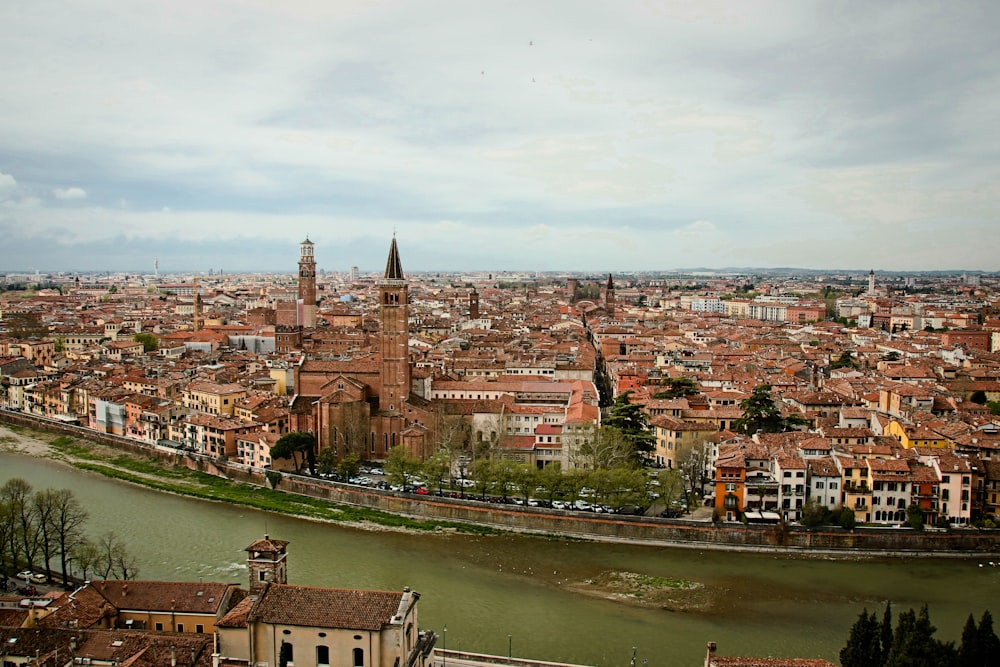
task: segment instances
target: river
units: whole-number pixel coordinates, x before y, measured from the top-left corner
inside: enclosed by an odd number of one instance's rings
[[[720,655],[819,657],[835,661],[861,608],[881,610],[890,598],[896,610],[928,604],[939,639],[959,641],[962,624],[971,611],[977,618],[997,597],[1000,567],[979,567],[975,560],[888,559],[871,561],[800,559],[753,554],[567,541],[521,536],[481,537],[458,534],[416,534],[365,530],[326,524],[159,493],[79,471],[60,463],[18,454],[0,453],[0,484],[13,477],[25,478],[36,488],[72,488],[90,512],[88,528],[92,536],[112,529],[125,540],[140,565],[139,579],[196,580],[247,583],[244,548],[264,534],[289,542],[289,583],[302,585],[400,590],[406,585],[421,593],[420,625],[447,635],[447,648],[517,656],[601,666],[628,665],[635,647],[636,663],[653,667],[702,664],[707,641],[717,641]],[[713,602],[706,611],[674,611],[636,607],[571,591],[569,585],[617,570],[700,582]]]

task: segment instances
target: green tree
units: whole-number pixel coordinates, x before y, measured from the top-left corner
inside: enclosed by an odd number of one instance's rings
[[[552,464],[544,467],[538,471],[537,478],[537,485],[545,490],[545,499],[551,503],[562,488],[563,476],[560,468],[558,464]]]
[[[336,468],[339,475],[345,480],[349,480],[359,474],[361,465],[361,458],[355,453],[349,452],[339,461]]]
[[[874,611],[871,615],[864,609],[851,629],[847,643],[841,650],[839,656],[842,667],[880,667],[883,663],[880,639],[880,626]]]
[[[957,660],[954,646],[950,643],[946,644],[934,639],[933,635],[936,629],[930,622],[928,609],[925,604],[917,615],[912,609],[900,613],[893,639],[892,647],[884,662],[884,667],[941,667],[951,665]]]
[[[133,341],[142,343],[145,354],[151,352],[158,350],[158,338],[154,335],[150,333],[146,333],[136,333],[133,337]]]
[[[315,454],[315,438],[311,432],[291,432],[282,435],[271,449],[271,458],[291,459],[296,472],[300,472],[303,466],[308,463],[311,472],[315,474],[316,459]]]
[[[699,394],[699,389],[695,380],[683,376],[675,378],[667,378],[661,383],[665,388],[655,393],[652,398],[659,399],[670,399]]]
[[[986,405],[992,415],[996,416],[1000,415],[1000,401],[987,401]]]
[[[637,467],[641,466],[646,454],[655,450],[655,438],[640,404],[633,404],[630,398],[631,392],[624,392],[615,398],[603,423],[603,427],[617,429],[631,446],[631,454],[632,464]]]
[[[762,384],[754,388],[750,396],[740,402],[739,406],[743,412],[743,416],[734,422],[734,430],[745,435],[753,435],[759,432],[770,433],[786,432],[807,424],[807,420],[799,415],[782,416],[781,411],[771,393],[771,384]]]
[[[337,472],[337,455],[334,447],[324,447],[319,453],[317,457],[317,470],[320,475],[330,475]]]
[[[856,517],[854,511],[849,508],[843,508],[840,514],[838,523],[842,527],[849,530],[854,530],[856,523]]]
[[[985,665],[985,657],[982,652],[979,642],[978,629],[976,623],[972,614],[970,613],[964,626],[961,637],[961,642],[958,650],[959,662],[963,667],[975,665],[977,667]]]
[[[538,469],[531,465],[527,464],[516,464],[513,468],[512,483],[526,503],[533,495],[539,480]]]
[[[276,489],[276,487],[280,482],[282,478],[282,474],[278,471],[270,470],[265,471],[265,477],[270,485],[272,489]]]
[[[887,601],[880,627],[881,646],[882,650],[881,653],[884,658],[888,656],[892,646],[893,634],[892,609],[891,601]]]
[[[673,507],[674,503],[679,501],[685,498],[686,485],[681,471],[674,468],[660,470],[656,477],[660,496],[659,501],[664,504],[667,508]]]
[[[924,524],[923,513],[919,505],[915,503],[911,503],[906,510],[906,522],[909,527],[915,530],[919,531],[923,530]]]
[[[837,359],[831,362],[830,369],[849,368],[856,368],[856,363],[853,356],[853,352],[849,350],[844,350]]]
[[[829,522],[830,516],[830,512],[828,508],[815,499],[810,499],[804,505],[800,522],[803,526],[812,527],[823,525]]]
[[[403,486],[409,485],[420,469],[421,463],[418,459],[410,456],[406,448],[402,445],[397,445],[389,450],[384,466],[384,471],[386,476],[391,484]]]
[[[451,452],[446,449],[440,449],[423,461],[423,471],[428,483],[435,487],[440,491],[445,483],[450,486],[451,474]]]

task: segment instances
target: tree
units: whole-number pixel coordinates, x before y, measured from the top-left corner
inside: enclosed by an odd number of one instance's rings
[[[699,442],[689,441],[679,446],[676,455],[677,466],[687,478],[692,487],[700,492],[703,490],[708,479],[711,455],[711,444],[704,440]]]
[[[829,522],[830,516],[830,512],[828,508],[815,499],[810,499],[804,505],[800,522],[803,526],[812,527],[823,525]]]
[[[687,377],[682,376],[675,378],[667,378],[661,383],[666,388],[653,394],[653,398],[658,399],[669,399],[698,394],[699,390],[696,381]]]
[[[109,579],[113,573],[116,577],[123,580],[134,579],[138,572],[138,569],[124,542],[112,530],[101,535],[95,543],[97,550],[98,558],[94,566],[103,579]]]
[[[851,629],[847,643],[841,650],[839,656],[842,667],[881,667],[883,661],[882,658],[880,638],[880,626],[874,611],[870,616],[865,608]]]
[[[618,428],[611,426],[602,426],[598,428],[589,429],[584,436],[580,438],[575,447],[575,464],[580,467],[592,470],[607,469],[624,466],[634,467],[637,462],[635,449],[633,444],[625,433]]]
[[[88,580],[91,571],[96,571],[101,560],[101,553],[97,544],[91,540],[83,539],[73,548],[72,555],[82,579]]]
[[[337,465],[338,474],[345,480],[349,480],[359,474],[361,465],[361,460],[359,456],[353,452],[345,455]]]
[[[891,601],[887,601],[880,627],[881,655],[885,658],[888,656],[892,646],[893,634],[892,611]]]
[[[830,369],[849,368],[856,368],[856,363],[853,356],[853,352],[849,350],[844,350],[837,359],[830,363]]]
[[[603,423],[604,427],[618,429],[631,445],[634,464],[638,467],[644,459],[646,454],[655,450],[655,439],[642,408],[642,404],[633,404],[630,399],[631,392],[626,391],[616,397],[610,408],[608,416]]]
[[[853,530],[856,524],[856,517],[854,511],[849,508],[843,508],[839,517],[839,525],[844,528],[849,530]]]
[[[136,333],[133,337],[133,341],[142,343],[145,354],[151,352],[158,350],[158,340],[156,336],[152,334],[142,332],[144,333]]]
[[[923,518],[923,513],[919,505],[915,503],[911,503],[906,510],[906,521],[908,526],[913,529],[919,531],[923,530],[924,525]]]
[[[416,473],[419,469],[421,464],[419,460],[410,456],[406,448],[401,445],[397,445],[389,450],[387,458],[384,465],[384,471],[390,483],[402,486],[408,485],[412,480]]]
[[[295,467],[295,472],[300,472],[303,465],[308,462],[311,473],[315,474],[316,459],[314,450],[316,441],[312,433],[306,432],[291,432],[281,436],[271,449],[271,458],[290,459]]]
[[[945,644],[933,638],[936,629],[930,622],[928,609],[925,604],[917,615],[912,609],[900,613],[893,637],[892,647],[884,662],[884,667],[939,667],[952,664],[955,659],[955,650],[952,644]]]
[[[683,473],[677,469],[663,469],[658,473],[656,478],[659,483],[659,492],[660,496],[659,500],[668,508],[672,507],[674,503],[680,501],[685,496],[685,481],[683,478]]]
[[[771,393],[771,384],[763,384],[755,387],[750,396],[740,402],[739,406],[743,411],[743,416],[734,422],[734,430],[745,435],[753,435],[759,432],[770,433],[786,432],[807,424],[807,420],[799,415],[782,416],[781,411]]]
[[[961,642],[958,650],[959,660],[959,664],[963,666],[976,666],[985,665],[985,658],[978,640],[978,629],[976,623],[972,614],[970,613],[964,626],[961,637]]]
[[[324,447],[319,453],[317,457],[317,471],[322,476],[334,474],[337,470],[337,455],[334,447]]]
[[[964,667],[985,667],[996,664],[996,656],[1000,653],[1000,640],[994,632],[991,613],[987,610],[983,614],[978,625],[975,624],[972,614],[969,615],[962,633],[961,642],[958,652],[958,664]]]
[[[282,478],[282,474],[280,472],[272,470],[267,470],[265,473],[265,477],[273,490],[279,484]]]
[[[423,461],[423,466],[424,476],[432,486],[436,486],[440,492],[445,482],[450,485],[451,475],[451,453],[445,449],[440,449]]]

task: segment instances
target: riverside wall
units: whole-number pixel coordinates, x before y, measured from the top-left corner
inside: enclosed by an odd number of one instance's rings
[[[420,519],[467,523],[526,533],[552,534],[586,539],[698,548],[761,550],[794,554],[816,554],[840,556],[1000,556],[1000,529],[986,530],[967,528],[945,531],[863,527],[847,530],[836,527],[809,528],[787,525],[750,525],[638,516],[592,514],[522,506],[487,504],[469,500],[424,496],[365,488],[283,472],[277,490],[324,499],[333,503],[359,506]],[[124,451],[256,486],[270,486],[261,470],[167,447],[146,445],[123,437],[0,409],[0,422],[57,433],[106,445]]]

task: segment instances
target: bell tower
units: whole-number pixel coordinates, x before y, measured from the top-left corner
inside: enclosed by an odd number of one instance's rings
[[[298,299],[301,309],[301,313],[297,322],[302,326],[307,328],[316,327],[317,304],[316,293],[316,266],[314,256],[314,244],[307,238],[300,244],[299,276],[298,289]]]
[[[409,338],[408,315],[408,285],[403,273],[395,236],[393,236],[384,277],[378,282],[380,302],[380,316],[381,328],[380,341],[381,363],[379,402],[379,410],[391,413],[402,413],[402,405],[409,397],[411,381],[408,346]]]
[[[611,274],[609,273],[608,279],[604,291],[604,307],[606,312],[609,317],[614,317],[615,313],[615,290]]]
[[[270,539],[266,533],[264,538],[256,541],[245,549],[248,553],[248,564],[250,579],[250,594],[255,595],[260,593],[268,583],[287,584],[287,541]]]

